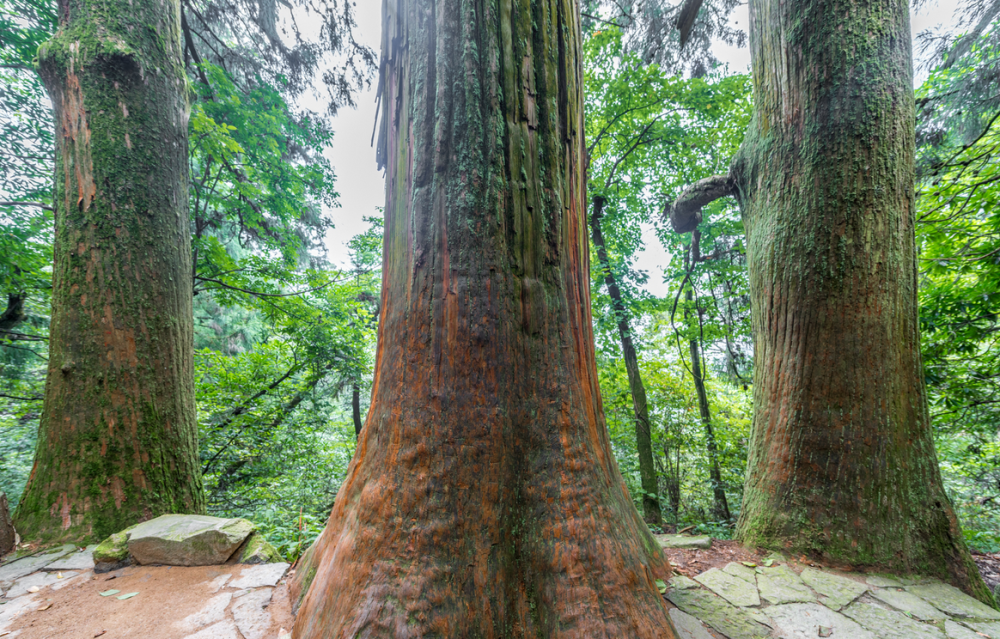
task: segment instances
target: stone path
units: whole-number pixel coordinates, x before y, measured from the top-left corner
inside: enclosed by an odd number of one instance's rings
[[[802,569],[778,556],[765,561],[765,565],[730,563],[723,568],[711,568],[693,578],[677,575],[666,584],[665,598],[678,608],[670,612],[681,639],[754,639],[758,638],[807,639],[827,637],[841,639],[1000,639],[1000,613],[948,585],[933,579],[853,574],[809,567]]]
[[[0,567],[0,636],[4,639],[46,637],[86,638],[99,636],[108,639],[143,636],[170,639],[291,639],[278,624],[291,625],[290,607],[287,601],[287,588],[280,584],[290,565],[284,563],[204,566],[191,568],[135,566],[100,575],[93,573],[93,547],[81,551],[69,544],[56,550],[7,562]],[[278,613],[272,603],[280,596],[283,600]]]

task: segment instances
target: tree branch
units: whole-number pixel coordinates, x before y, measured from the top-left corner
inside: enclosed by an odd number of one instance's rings
[[[702,220],[701,209],[708,204],[716,200],[735,194],[735,187],[732,179],[729,174],[712,176],[701,180],[684,190],[674,203],[665,209],[664,216],[669,218],[673,228],[678,233],[685,233],[693,231]]]
[[[54,211],[54,208],[50,206],[43,203],[28,201],[0,201],[0,206],[31,206],[38,207],[50,211]]]

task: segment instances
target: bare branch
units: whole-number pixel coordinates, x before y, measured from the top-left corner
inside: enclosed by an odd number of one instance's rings
[[[673,204],[668,206],[664,212],[664,217],[668,216],[675,232],[680,233],[692,232],[702,220],[701,209],[708,204],[720,198],[734,195],[735,190],[732,178],[728,174],[712,176],[701,180],[686,189]]]
[[[43,203],[27,201],[0,201],[0,206],[31,206],[38,207],[50,211],[54,211],[54,208],[50,206]]]

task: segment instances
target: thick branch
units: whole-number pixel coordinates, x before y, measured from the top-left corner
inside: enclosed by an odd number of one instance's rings
[[[685,233],[693,231],[702,220],[701,209],[708,204],[720,198],[734,195],[735,191],[733,180],[729,175],[716,175],[701,180],[688,187],[664,213],[668,215],[673,228],[678,233]]]

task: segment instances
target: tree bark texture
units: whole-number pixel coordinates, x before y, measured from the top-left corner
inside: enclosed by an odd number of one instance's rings
[[[905,0],[750,0],[750,37],[753,66],[755,111],[748,134],[731,170],[746,229],[755,344],[754,417],[747,478],[737,536],[745,543],[784,548],[834,561],[945,576],[984,601],[993,601],[969,555],[951,505],[943,489],[929,423],[918,337],[914,224],[914,103],[908,6]]]
[[[382,98],[387,120],[379,154],[387,167],[382,303],[372,400],[358,446],[326,528],[298,568],[292,596],[304,594],[293,631],[297,639],[340,637],[676,637],[654,580],[669,573],[669,565],[629,497],[611,451],[597,382],[589,294],[589,250],[585,200],[579,14],[574,0],[384,0]]]
[[[188,174],[186,81],[180,58],[179,5],[176,0],[60,0],[58,33],[38,50],[38,68],[54,106],[56,126],[55,235],[50,356],[35,464],[15,518],[23,538],[73,540],[102,537],[135,523],[165,513],[203,511],[204,503],[198,460],[193,381],[193,333],[191,263],[187,201]]]
[[[657,526],[662,523],[658,483],[652,450],[651,428],[647,397],[641,374],[633,341],[629,318],[617,281],[612,271],[603,237],[602,226],[604,198],[598,196],[593,199],[591,219],[591,235],[616,317],[624,361],[634,408],[636,441],[639,460],[640,479],[643,492],[642,500],[644,521]]]

